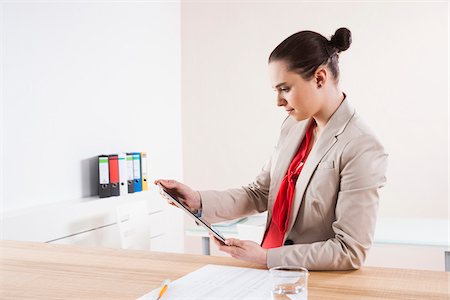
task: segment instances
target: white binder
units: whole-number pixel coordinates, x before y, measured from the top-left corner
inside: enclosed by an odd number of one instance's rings
[[[128,194],[128,187],[127,178],[128,180],[127,173],[127,168],[126,153],[120,153],[122,154],[118,154],[119,166],[119,179],[120,191],[120,195],[124,195]]]
[[[128,189],[128,193],[134,193],[134,176],[133,171],[134,173],[133,162],[133,156],[131,153],[127,153],[126,156],[127,174]]]

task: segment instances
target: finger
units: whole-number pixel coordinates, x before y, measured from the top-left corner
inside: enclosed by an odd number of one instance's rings
[[[178,182],[174,180],[168,179],[161,179],[157,181],[166,188],[171,189],[173,189],[177,187],[178,186]]]
[[[227,246],[227,245],[211,233],[208,232],[208,234],[211,240],[212,239],[213,241],[219,248],[223,246]]]
[[[219,251],[223,252],[231,256],[232,256],[231,250],[230,249],[224,248],[219,247]]]
[[[162,191],[164,190],[159,189],[159,194],[166,200],[167,200],[168,203],[172,204],[172,200],[168,198],[164,192]],[[155,180],[154,183],[157,184],[162,182],[163,181],[165,180],[159,179],[157,180]]]
[[[219,248],[223,245],[217,240],[217,239],[213,237],[212,239],[215,245]]]
[[[161,192],[160,193],[160,194],[162,197],[163,198],[166,200],[168,201],[166,202],[171,202],[171,201],[166,195]]]
[[[243,242],[241,240],[233,238],[228,238],[230,239],[226,239],[225,242],[226,245],[231,246],[241,247],[243,246]]]
[[[155,185],[159,184],[163,184],[161,185],[166,186],[167,183],[168,185],[168,182],[172,181],[168,179],[156,179],[154,182]]]
[[[160,184],[164,186],[165,186],[164,182],[169,181],[165,179],[156,179],[154,182],[155,185]]]
[[[218,247],[222,246],[222,245],[218,239],[210,233],[209,232],[210,240],[211,238],[216,245]]]
[[[209,234],[210,238],[213,239],[214,242],[220,251],[224,252],[232,256],[235,255],[237,255],[236,250],[237,250],[235,247],[226,245],[215,237],[215,236],[210,233]]]
[[[236,248],[227,246],[225,245],[220,245],[218,249],[221,251],[226,253],[234,257],[238,255],[237,254]]]
[[[167,199],[167,203],[173,206],[177,207],[172,201],[168,200]]]

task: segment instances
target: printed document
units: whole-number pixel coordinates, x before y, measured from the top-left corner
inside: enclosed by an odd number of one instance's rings
[[[167,299],[174,300],[213,300],[232,299],[241,300],[245,299],[252,300],[258,300],[271,299],[271,282],[268,270],[263,270],[248,268],[214,265],[207,265],[178,279],[170,283],[168,288],[161,300]],[[138,299],[141,300],[156,300],[159,293],[160,288],[158,288]]]

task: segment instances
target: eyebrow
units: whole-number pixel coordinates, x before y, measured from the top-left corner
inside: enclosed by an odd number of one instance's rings
[[[284,82],[277,84],[275,87],[275,89],[281,86],[282,85],[286,84],[286,82]]]

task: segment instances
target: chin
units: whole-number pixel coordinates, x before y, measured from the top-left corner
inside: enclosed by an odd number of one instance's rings
[[[291,117],[295,119],[297,121],[303,121],[309,119],[309,116],[305,116],[301,115],[302,116],[296,115],[291,115]]]

